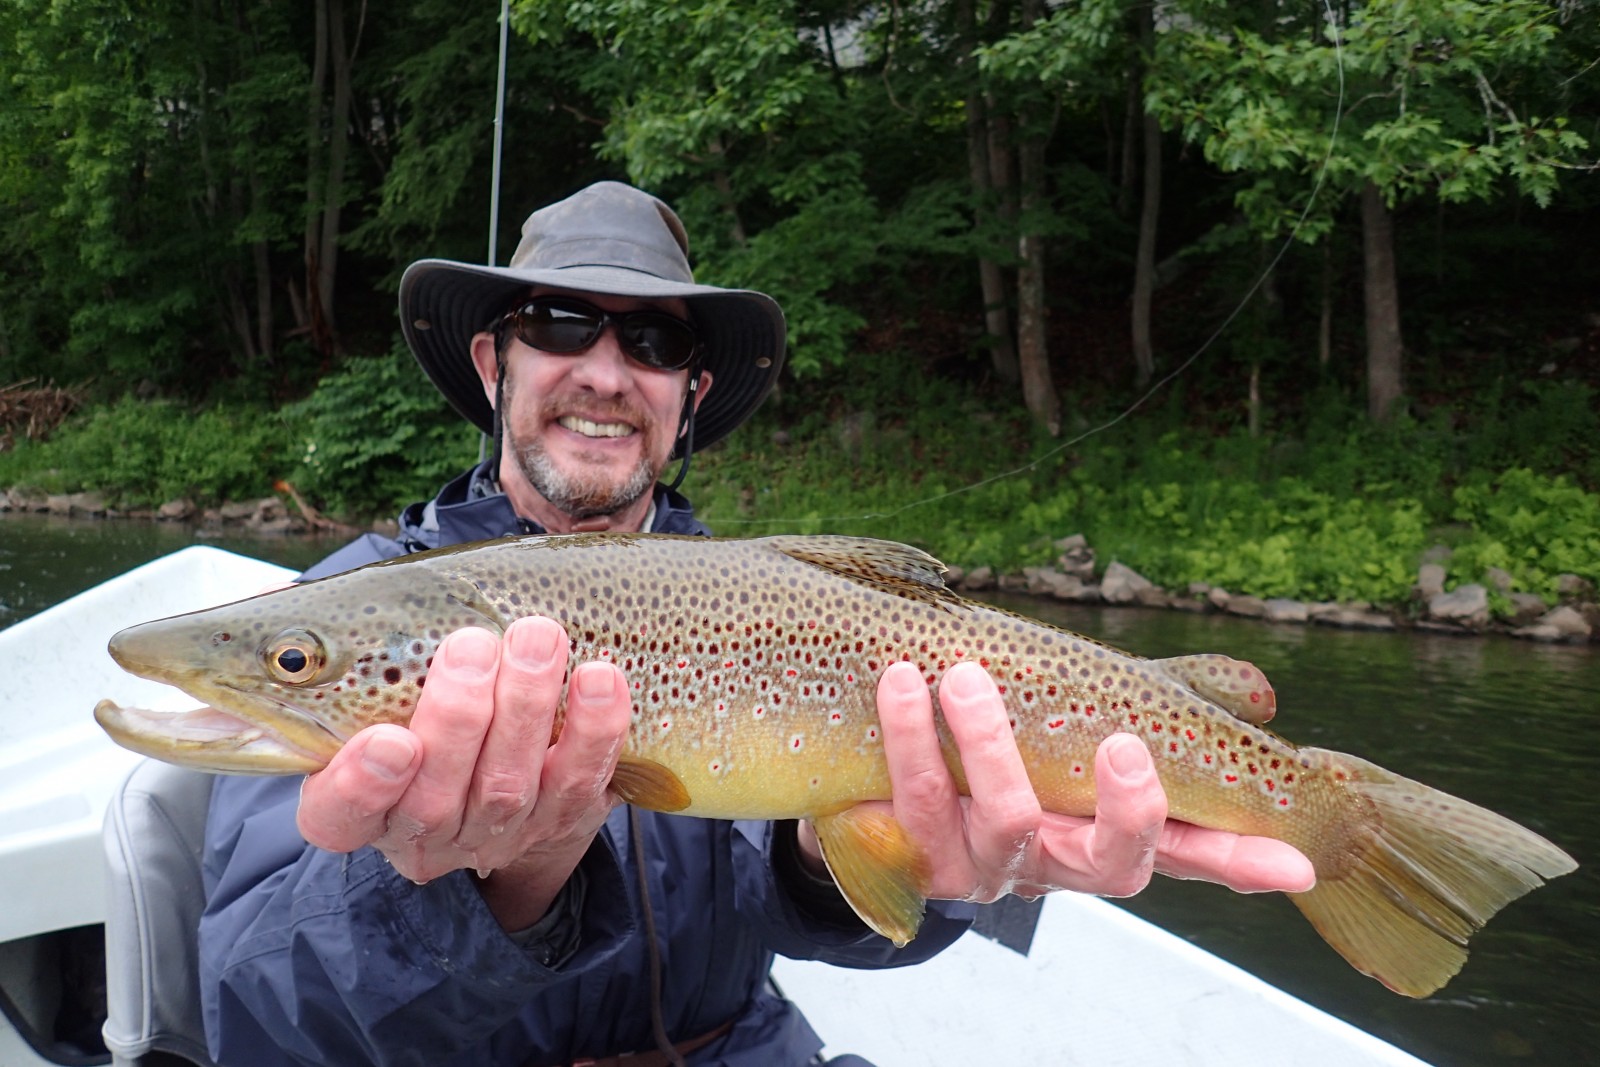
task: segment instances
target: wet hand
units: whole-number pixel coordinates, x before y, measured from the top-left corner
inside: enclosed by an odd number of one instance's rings
[[[939,684],[939,699],[962,760],[971,797],[961,796],[940,752],[930,692],[915,666],[900,663],[886,670],[879,683],[878,705],[892,784],[894,816],[928,854],[933,874],[930,897],[990,902],[1007,893],[1033,897],[1060,888],[1117,897],[1135,894],[1147,884],[1152,872],[1217,882],[1242,892],[1307,890],[1315,879],[1309,861],[1293,847],[1273,839],[1244,836],[1168,820],[1166,798],[1145,745],[1129,735],[1113,735],[1096,752],[1097,808],[1093,819],[1043,812],[1028,780],[1003,701],[989,675],[974,663],[951,667]]]
[[[590,662],[576,668],[567,687],[568,712],[558,742],[549,744],[565,681],[568,645],[563,628],[549,619],[529,618],[512,623],[503,640],[482,629],[467,629],[451,634],[440,644],[410,728],[382,724],[359,732],[323,771],[308,777],[302,792],[298,826],[310,844],[344,853],[370,843],[406,877],[422,883],[461,868],[479,872],[486,901],[509,930],[536,922],[579,861],[617,800],[606,790],[629,725],[631,706],[626,683],[614,665]]]

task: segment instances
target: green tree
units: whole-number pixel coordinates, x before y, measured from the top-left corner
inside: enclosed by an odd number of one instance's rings
[[[1282,235],[1300,215],[1315,188],[1319,200],[1297,235],[1310,242],[1325,236],[1343,200],[1357,198],[1362,222],[1369,415],[1380,422],[1391,416],[1405,393],[1392,209],[1398,203],[1429,196],[1446,203],[1494,197],[1508,187],[1542,205],[1550,202],[1561,167],[1574,165],[1587,142],[1564,121],[1550,63],[1563,5],[1539,0],[1376,0],[1346,4],[1336,28],[1326,25],[1323,8],[1297,4],[1222,4],[1181,0],[1170,5],[1157,47],[1148,108],[1203,148],[1207,159],[1224,172],[1249,176],[1235,199],[1251,223],[1264,236]],[[1345,105],[1335,127],[1335,105],[1342,86]]]

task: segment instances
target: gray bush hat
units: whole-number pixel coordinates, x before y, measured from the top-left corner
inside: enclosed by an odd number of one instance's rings
[[[419,364],[454,408],[485,433],[493,433],[494,415],[470,356],[471,337],[486,328],[532,285],[545,285],[583,292],[645,298],[681,298],[686,300],[702,343],[702,366],[713,375],[713,383],[695,417],[694,447],[698,450],[723,438],[752,414],[775,384],[784,359],[786,327],[779,304],[763,293],[695,284],[687,258],[688,240],[679,217],[661,200],[625,184],[607,181],[594,184],[529,216],[509,266],[503,268],[432,259],[415,262],[404,272],[398,294],[403,335]]]

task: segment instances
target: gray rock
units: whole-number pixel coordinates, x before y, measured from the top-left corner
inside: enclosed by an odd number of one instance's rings
[[[1162,589],[1154,584],[1138,588],[1135,592],[1135,602],[1142,606],[1164,608],[1170,607],[1172,598]]]
[[[980,566],[967,573],[961,584],[961,588],[968,591],[981,592],[995,588],[995,579],[993,569],[987,566]]]
[[[1213,587],[1205,594],[1205,598],[1212,607],[1220,611],[1226,611],[1232,597],[1227,590],[1220,587]]]
[[[1439,563],[1426,563],[1419,568],[1418,577],[1415,587],[1416,592],[1420,599],[1429,600],[1444,592],[1444,585],[1446,578],[1446,569]]]
[[[1560,629],[1554,626],[1542,624],[1537,624],[1516,628],[1510,631],[1513,637],[1547,643],[1555,643],[1573,640],[1563,635]]]
[[[196,511],[196,505],[187,498],[177,498],[162,505],[157,512],[158,518],[169,521],[180,521],[190,518]]]
[[[1427,549],[1422,553],[1419,561],[1421,564],[1440,563],[1446,562],[1453,556],[1453,551],[1448,546],[1437,544]]]
[[[94,492],[80,492],[67,495],[67,500],[69,508],[71,514],[104,515],[108,508],[102,495]]]
[[[1557,592],[1562,599],[1571,600],[1582,600],[1591,598],[1596,590],[1592,582],[1575,574],[1567,573],[1556,576]]]
[[[1029,594],[1055,597],[1061,599],[1072,599],[1080,592],[1083,584],[1077,577],[1063,574],[1051,568],[1037,567],[1024,568],[1023,575],[1026,581],[1026,589]]]
[[[1100,585],[1096,583],[1082,583],[1077,595],[1062,598],[1082,603],[1101,603],[1103,599]]]
[[[64,494],[50,494],[45,499],[44,510],[54,515],[70,515],[72,510],[71,499],[70,495]]]
[[[1087,550],[1087,541],[1085,536],[1079,532],[1062,538],[1054,542],[1054,547],[1063,554],[1071,553],[1075,550]]]
[[[996,584],[997,589],[1003,592],[1024,593],[1028,591],[1028,580],[1021,574],[1005,574],[998,577]]]
[[[1487,590],[1482,585],[1471,583],[1460,586],[1451,592],[1438,594],[1429,598],[1427,606],[1428,617],[1436,621],[1447,622],[1474,628],[1484,626],[1488,620],[1488,605]]]
[[[1173,610],[1188,613],[1203,614],[1212,610],[1209,602],[1202,598],[1173,596],[1168,606]]]
[[[947,565],[943,578],[944,583],[948,589],[961,589],[965,576],[965,570],[961,566]]]
[[[1308,621],[1309,613],[1306,605],[1301,601],[1284,598],[1272,598],[1264,602],[1264,617],[1272,622],[1293,623],[1304,623]]]
[[[1141,589],[1153,588],[1153,583],[1119,561],[1113,561],[1106,570],[1101,580],[1101,595],[1109,603],[1124,604],[1138,602]]]
[[[1499,567],[1490,567],[1486,569],[1485,576],[1489,587],[1503,594],[1508,594],[1511,590],[1513,583],[1513,578],[1509,573]]]
[[[1554,628],[1563,639],[1588,640],[1592,632],[1592,627],[1582,613],[1572,607],[1563,605],[1552,610],[1539,619],[1537,626]]]
[[[1388,615],[1373,611],[1366,607],[1354,605],[1336,605],[1335,610],[1317,615],[1313,618],[1317,624],[1331,626],[1338,628],[1393,631],[1398,627],[1395,620]]]
[[[1201,581],[1196,581],[1188,583],[1187,592],[1191,597],[1201,598],[1206,596],[1210,591],[1212,587],[1209,583]]]
[[[1260,618],[1266,614],[1266,608],[1265,601],[1258,597],[1247,595],[1239,595],[1230,597],[1225,608],[1228,613],[1245,617]]]
[[[1508,595],[1512,606],[1511,622],[1515,625],[1531,624],[1549,609],[1543,598],[1535,594],[1520,592],[1514,592]]]
[[[247,502],[226,502],[217,511],[222,521],[227,522],[242,522],[250,519],[256,514],[257,502],[251,501]]]

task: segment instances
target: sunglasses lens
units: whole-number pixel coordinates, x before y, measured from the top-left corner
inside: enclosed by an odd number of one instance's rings
[[[516,336],[525,344],[544,351],[555,353],[568,353],[580,351],[593,343],[603,328],[604,318],[590,309],[545,301],[535,301],[524,305],[513,318]]]
[[[682,322],[669,316],[649,313],[635,313],[622,318],[620,337],[622,348],[629,357],[652,368],[676,370],[689,365],[695,351],[696,339],[692,329]]]
[[[699,341],[693,327],[672,315],[648,310],[611,314],[580,301],[547,298],[530,300],[508,316],[514,333],[522,343],[545,352],[569,355],[583,351],[595,342],[608,323],[617,325],[619,346],[628,357],[648,367],[667,370],[680,370],[692,362]]]

